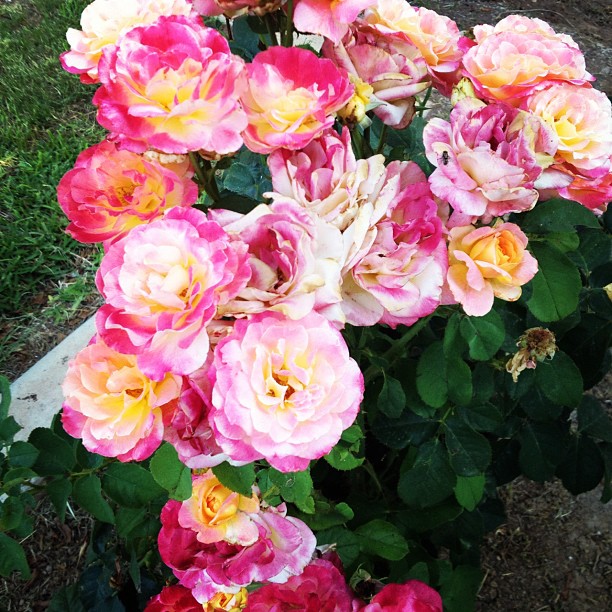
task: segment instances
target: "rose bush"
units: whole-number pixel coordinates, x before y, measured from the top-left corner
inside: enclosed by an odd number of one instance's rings
[[[27,529],[14,518],[28,502],[28,483],[37,474],[61,515],[69,498],[96,517],[86,571],[77,585],[59,594],[54,606],[70,597],[87,609],[208,610],[398,610],[459,612],[472,609],[483,578],[477,563],[482,536],[504,520],[497,488],[521,474],[540,482],[556,477],[575,495],[603,483],[602,500],[612,499],[612,423],[598,402],[584,394],[609,368],[611,216],[606,210],[612,187],[609,101],[594,88],[577,43],[538,20],[515,15],[465,34],[448,18],[399,0],[328,2],[307,0],[159,2],[126,2],[111,20],[103,17],[117,3],[96,1],[83,17],[81,35],[71,31],[63,65],[86,81],[100,81],[93,101],[110,138],[82,153],[57,189],[75,239],[105,243],[96,283],[105,302],[96,316],[96,338],[68,365],[62,419],[0,455],[0,491],[13,501],[0,526],[21,538]],[[426,115],[431,85],[452,101],[449,121]],[[15,552],[0,567],[28,569],[16,540],[0,532],[1,549]],[[321,51],[296,46],[296,30],[323,35]],[[0,424],[0,444],[15,431],[9,419]]]

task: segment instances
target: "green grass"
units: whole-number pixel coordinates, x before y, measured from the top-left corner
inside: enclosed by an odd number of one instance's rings
[[[59,63],[59,54],[67,48],[65,33],[68,27],[79,27],[80,14],[88,2],[84,0],[14,0],[10,3],[0,3],[0,322],[17,317],[24,320],[41,309],[40,294],[49,295],[48,315],[56,322],[63,317],[68,318],[85,296],[95,290],[93,286],[94,263],[83,264],[84,259],[97,259],[95,249],[76,242],[63,232],[68,222],[57,203],[56,187],[61,177],[72,167],[79,152],[102,139],[105,133],[95,122],[95,110],[91,103],[95,87],[82,85],[77,76],[64,72]],[[7,358],[9,340],[5,338],[0,342],[0,360]],[[11,330],[10,336],[19,335],[19,330]]]

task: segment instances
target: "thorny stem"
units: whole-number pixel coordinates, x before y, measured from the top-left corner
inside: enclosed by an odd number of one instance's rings
[[[375,154],[381,154],[384,148],[387,131],[388,126],[384,123],[381,131],[380,138]]]
[[[287,23],[285,33],[283,40],[283,46],[287,47],[291,47],[293,42],[293,16],[294,4],[293,0],[288,0],[287,5]]]
[[[431,95],[433,89],[434,88],[430,86],[427,90],[423,99],[423,100],[417,108],[417,112],[421,117],[423,113],[427,108],[427,103]]]
[[[265,23],[271,40],[270,46],[278,46],[278,40],[276,35],[276,31],[274,25],[272,21],[272,17],[270,13],[267,13],[264,18]]]
[[[394,345],[384,353],[381,357],[386,360],[391,360],[399,356],[403,351],[406,345],[428,324],[429,320],[433,317],[433,313],[428,316],[421,319],[412,326],[400,339],[396,341]],[[364,372],[364,379],[366,385],[373,379],[379,375],[381,371],[379,367],[380,366],[372,365]]]
[[[209,160],[202,159],[196,152],[189,152],[189,157],[195,172],[198,182],[214,203],[218,203],[220,199],[219,193],[214,174],[214,170]]]

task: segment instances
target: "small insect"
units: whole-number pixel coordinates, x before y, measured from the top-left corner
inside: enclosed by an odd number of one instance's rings
[[[444,150],[442,154],[442,161],[443,165],[447,165],[449,161],[449,155],[448,151]]]

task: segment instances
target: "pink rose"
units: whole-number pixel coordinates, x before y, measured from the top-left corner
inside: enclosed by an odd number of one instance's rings
[[[452,87],[458,80],[458,73],[463,53],[461,46],[463,39],[455,22],[450,19],[424,7],[413,7],[403,0],[378,0],[376,6],[366,11],[364,19],[373,28],[384,34],[401,35],[417,47],[426,62],[435,87],[445,95],[449,95]]]
[[[104,49],[114,47],[121,36],[135,27],[153,24],[160,16],[177,15],[189,16],[194,14],[189,0],[95,0],[83,10],[80,21],[82,30],[68,29],[66,36],[71,49],[61,54],[60,60],[64,69],[72,74],[79,74],[82,83],[98,83],[98,64]]]
[[[377,594],[373,598],[369,604],[359,610],[362,612],[442,612],[443,608],[442,600],[439,594],[433,589],[424,583],[417,580],[410,580],[402,584],[388,584]]]
[[[313,534],[304,523],[295,518],[285,516],[286,508],[282,505],[276,508],[272,507],[250,516],[257,526],[258,538],[253,544],[246,546],[231,544],[223,540],[212,543],[202,543],[197,538],[197,532],[191,528],[182,526],[180,520],[181,502],[169,500],[161,511],[162,526],[158,538],[158,546],[162,559],[171,569],[182,585],[192,590],[195,599],[202,603],[209,601],[219,592],[229,594],[236,593],[253,582],[286,582],[290,577],[301,573],[313,554],[316,542]]]
[[[557,82],[552,84],[544,90],[536,92],[524,101],[523,108],[536,115],[552,127],[558,139],[558,147],[554,160],[572,174],[588,178],[598,178],[610,172],[612,153],[612,104],[606,94],[588,86],[580,86],[565,82],[561,83]]]
[[[597,214],[604,213],[609,202],[612,202],[612,170],[602,177],[591,179],[585,179],[575,175],[571,184],[558,190],[559,195],[568,199],[577,201]],[[612,164],[612,157],[610,160]]]
[[[81,438],[86,449],[106,457],[116,457],[121,461],[142,460],[150,456],[161,444],[163,431],[162,411],[177,400],[181,391],[182,379],[178,376],[166,374],[157,381],[149,379],[138,367],[136,356],[119,353],[108,347],[100,338],[79,352],[69,365],[62,389],[65,398],[62,415],[62,423],[66,431],[74,437]]]
[[[356,325],[372,325],[380,321],[396,328],[397,324],[412,325],[416,320],[429,314],[439,305],[442,287],[447,267],[447,258],[442,224],[425,175],[414,162],[404,162],[412,179],[409,188],[392,205],[386,216],[376,224],[376,237],[370,248],[354,266],[344,280],[342,305],[349,323]]]
[[[112,137],[120,141],[123,147],[138,152],[153,148],[169,153],[184,153],[200,150],[211,157],[236,152],[242,145],[241,131],[246,127],[246,118],[237,99],[245,87],[244,62],[231,54],[226,40],[214,29],[202,26],[197,19],[184,17],[162,17],[152,25],[132,29],[119,40],[117,47],[105,50],[98,66],[101,84],[92,101],[98,108],[97,118],[101,125],[112,131]]]
[[[571,38],[557,34],[541,20],[532,21],[527,18],[512,19],[508,18],[493,28],[481,26],[475,30],[477,44],[468,50],[463,59],[464,72],[472,81],[479,94],[488,100],[501,100],[518,107],[524,97],[547,86],[550,81],[569,81],[580,84],[594,79],[586,70],[584,58],[577,46]]]
[[[118,150],[116,145],[108,141],[104,141],[85,150],[78,156],[74,168],[66,173],[58,185],[57,192],[60,206],[71,222],[66,231],[79,242],[101,242],[111,241],[123,236],[132,228],[160,217],[168,209],[177,206],[190,206],[198,199],[198,186],[190,180],[192,174],[184,164],[182,175],[156,161],[125,150]]]
[[[292,320],[272,312],[254,316],[250,319],[237,321],[232,334],[220,342],[215,351],[213,364],[209,371],[212,386],[212,411],[210,417],[218,444],[235,461],[249,461],[264,458],[279,471],[288,472],[306,470],[310,461],[328,453],[356,418],[364,388],[363,377],[356,363],[350,356],[341,334],[323,317],[314,312],[299,320]]]
[[[152,598],[147,605],[144,612],[203,612],[202,604],[195,600],[190,590],[179,584],[175,585],[165,586],[160,593]]]
[[[325,130],[333,125],[335,113],[345,105],[353,94],[353,87],[346,75],[338,70],[330,60],[318,58],[313,52],[299,48],[287,48],[275,46],[256,55],[252,63],[247,65],[248,77],[248,88],[240,99],[248,118],[248,126],[243,134],[245,145],[253,151],[266,154],[278,148],[301,149]]]
[[[98,313],[96,323],[98,331],[109,345],[122,352],[138,354],[138,367],[153,379],[160,380],[167,372],[190,374],[203,365],[207,356],[209,341],[206,326],[216,315],[218,305],[226,303],[242,289],[250,274],[246,259],[246,247],[228,236],[218,224],[208,220],[205,214],[196,209],[173,208],[161,219],[145,226],[136,227],[124,238],[110,246],[101,263],[96,280],[97,286],[107,302]]]
[[[234,492],[223,486],[210,469],[202,473],[193,476],[191,497],[182,503],[178,516],[179,522],[182,527],[191,529],[196,533],[196,537],[199,542],[206,544],[223,541],[244,546],[252,545],[259,538],[259,530],[251,515],[259,513],[260,509],[259,501],[255,492],[249,497]]]
[[[451,113],[450,123],[438,118],[432,119],[424,129],[423,138],[428,160],[437,167],[429,178],[433,193],[451,204],[455,212],[451,220],[451,225],[470,223],[478,219],[487,224],[494,217],[509,213],[529,210],[537,203],[538,193],[535,184],[546,166],[552,163],[558,140],[553,131],[546,123],[531,115],[514,109],[504,104],[486,104],[473,98],[464,98],[457,103]]]
[[[352,612],[355,598],[351,590],[346,583],[344,575],[330,562],[320,559],[314,561],[307,566],[301,574],[291,577],[286,583],[265,585],[251,593],[247,608],[248,612],[284,612],[288,610],[299,610],[303,612]]]
[[[337,44],[348,30],[349,26],[364,9],[374,4],[377,0],[343,0],[339,2],[332,0],[296,0],[294,12],[294,25],[300,31],[323,36]]]
[[[226,224],[227,212],[212,213],[213,218],[218,218],[227,232],[238,237],[248,248],[251,273],[249,281],[236,297],[220,308],[220,315],[242,316],[262,312],[277,311],[297,320],[312,311],[321,311],[340,302],[340,269],[342,262],[342,240],[338,229],[307,212],[292,201],[281,201],[268,206],[261,204],[245,216],[238,215]],[[335,310],[329,315],[333,318]]]
[[[164,434],[164,439],[173,445],[177,452],[180,460],[187,466],[193,469],[199,469],[212,467],[230,459],[221,450],[215,440],[213,432],[208,419],[209,409],[209,402],[205,397],[210,394],[200,388],[209,387],[207,377],[205,373],[206,365],[186,379],[179,400],[163,410]],[[209,353],[209,361],[213,354]]]
[[[515,301],[521,296],[521,286],[528,282],[536,273],[538,268],[536,259],[526,250],[527,238],[517,225],[510,223],[502,223],[492,227],[481,227],[477,229],[473,226],[457,227],[450,230],[448,251],[449,257],[448,284],[454,298],[462,305],[465,312],[471,316],[483,316],[491,310],[495,297],[508,301]]]
[[[416,46],[404,38],[380,32],[362,21],[358,21],[335,46],[328,39],[323,43],[322,53],[337,65],[348,72],[355,81],[364,83],[371,87],[371,95],[362,101],[364,105],[374,105],[373,112],[386,124],[397,129],[404,129],[410,122],[414,114],[414,96],[429,87],[431,83],[427,69],[427,65]]]

